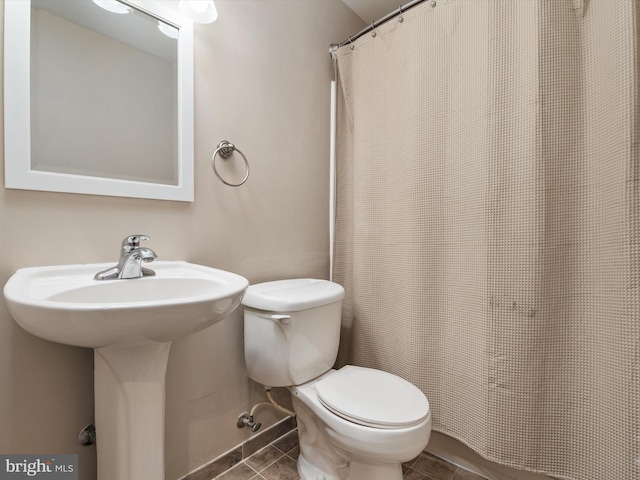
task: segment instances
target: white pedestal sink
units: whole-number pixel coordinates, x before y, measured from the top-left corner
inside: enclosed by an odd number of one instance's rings
[[[126,280],[94,280],[93,275],[111,264],[91,264],[29,268],[18,270],[5,285],[4,294],[9,311],[17,323],[33,335],[55,342],[94,349],[95,417],[98,453],[98,480],[164,480],[164,412],[165,376],[171,341],[203,329],[223,319],[239,305],[248,282],[245,278],[229,272],[179,261],[157,261],[152,264],[155,276]]]

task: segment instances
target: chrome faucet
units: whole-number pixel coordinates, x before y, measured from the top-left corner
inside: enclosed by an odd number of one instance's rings
[[[139,278],[145,276],[151,276],[156,275],[154,271],[150,269],[142,267],[143,262],[147,263],[152,261],[158,257],[154,251],[148,248],[139,246],[141,241],[151,239],[146,235],[135,234],[124,238],[121,243],[120,258],[117,265],[97,273],[94,277],[95,280],[126,279]]]

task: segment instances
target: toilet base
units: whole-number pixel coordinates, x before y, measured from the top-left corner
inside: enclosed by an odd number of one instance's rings
[[[300,476],[302,480],[341,480],[340,477],[330,475],[322,471],[313,465],[306,459],[301,452],[298,457],[297,465],[297,469]]]
[[[347,480],[403,480],[402,466],[398,463],[379,463],[375,464],[367,463],[361,463],[356,460],[352,459],[349,466]]]
[[[402,471],[402,466],[399,464],[378,464],[374,465],[362,463],[352,460],[349,465],[347,476],[343,478],[327,474],[314,466],[301,453],[298,458],[297,469],[302,480],[402,480],[403,476]]]

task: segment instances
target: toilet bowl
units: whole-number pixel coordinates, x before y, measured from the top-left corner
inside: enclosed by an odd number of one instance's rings
[[[428,400],[416,386],[398,376],[374,369],[348,365],[338,370],[332,369],[338,350],[342,300],[345,290],[338,284],[323,280],[297,279],[271,282],[250,286],[245,293],[245,358],[249,377],[266,386],[281,386],[289,388],[297,418],[300,449],[298,468],[302,480],[402,480],[402,463],[417,457],[427,445],[431,430],[431,418]]]
[[[300,446],[303,466],[307,458],[320,456],[325,462],[322,469],[312,468],[317,462],[311,462],[307,467],[308,478],[317,479],[319,474],[324,474],[327,479],[338,478],[378,480],[402,479],[401,464],[418,456],[427,445],[431,430],[431,416],[427,400],[417,388],[399,377],[376,370],[352,366],[346,366],[337,371],[332,370],[318,378],[299,386],[291,387],[294,410],[297,414]],[[331,399],[333,405],[326,405],[325,396]],[[359,403],[368,397],[370,401],[366,403]],[[318,439],[326,435],[327,442]]]

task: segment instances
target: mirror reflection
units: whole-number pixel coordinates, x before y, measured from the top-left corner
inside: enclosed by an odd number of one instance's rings
[[[31,168],[35,170],[176,185],[178,181],[177,74],[178,29],[128,5],[112,0],[67,0],[61,1],[33,0],[31,15]]]
[[[177,11],[153,0],[4,0],[4,78],[5,188],[182,201],[193,201],[193,30],[191,22]],[[97,3],[126,9],[122,14],[99,7]]]

